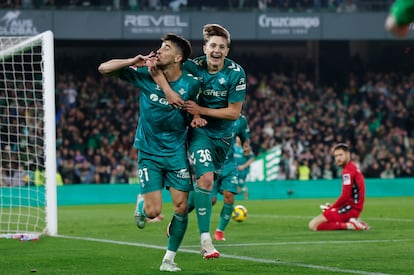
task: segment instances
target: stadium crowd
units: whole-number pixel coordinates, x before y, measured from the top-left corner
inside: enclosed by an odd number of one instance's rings
[[[217,0],[140,0],[8,0],[1,3],[0,8],[44,9],[82,9],[127,10],[139,10],[150,11],[171,10],[175,11],[186,10],[254,10],[264,11],[267,10],[297,12],[326,11],[329,12],[354,12],[358,10],[383,11],[387,10],[393,1],[391,0],[293,0],[229,0],[225,1]]]
[[[352,158],[359,166],[367,178],[385,178],[414,177],[414,74],[361,72],[353,74],[339,84],[318,84],[306,72],[288,75],[273,67],[264,68],[264,72],[246,63],[248,81],[246,99],[242,113],[247,117],[251,131],[251,145],[255,155],[259,156],[275,146],[281,146],[283,150],[278,179],[330,179],[338,177],[341,171],[336,170],[330,150],[333,144],[343,141],[351,145]],[[129,183],[137,180],[136,176],[137,152],[132,146],[139,113],[139,94],[133,87],[114,78],[98,76],[96,71],[77,73],[73,69],[66,72],[58,67],[56,79],[56,115],[57,167],[61,184],[84,183]],[[30,172],[33,167],[19,167],[15,175],[7,174],[6,165],[0,175],[2,185],[26,185],[29,177],[21,176],[27,168]],[[9,130],[1,128],[2,152],[9,156],[8,150],[15,150],[7,145],[10,137],[6,134]],[[70,67],[72,63],[66,59],[63,63]],[[41,174],[36,174],[30,178],[41,178]],[[257,58],[252,59],[257,63],[264,64]],[[278,62],[284,67],[283,62]]]
[[[288,179],[307,178],[317,179],[337,177],[341,172],[334,170],[331,147],[334,143],[343,142],[350,144],[353,152],[353,159],[360,167],[367,178],[406,177],[414,177],[413,155],[414,137],[413,127],[414,119],[414,75],[408,76],[393,73],[385,74],[367,73],[362,83],[358,84],[354,76],[350,76],[348,85],[342,88],[330,86],[318,87],[303,74],[290,77],[282,74],[272,73],[267,75],[249,77],[250,90],[245,109],[252,131],[252,145],[255,152],[259,154],[278,144],[283,148],[282,166]],[[310,172],[307,177],[301,174],[300,170]]]
[[[394,73],[366,73],[364,78],[360,80],[351,75],[348,84],[343,87],[327,86],[319,87],[303,73],[288,75],[281,73],[258,73],[248,72],[248,90],[243,113],[248,117],[252,135],[251,144],[256,155],[260,155],[275,146],[282,145],[283,151],[279,179],[331,179],[339,176],[341,172],[336,170],[330,150],[335,142],[345,142],[351,145],[353,153],[352,158],[360,167],[367,178],[414,177],[414,131],[412,125],[414,125],[414,75],[405,75]],[[126,183],[136,176],[136,152],[132,147],[139,110],[138,93],[129,85],[115,79],[95,76],[92,72],[82,80],[69,72],[57,76],[57,141],[58,169],[65,183]]]

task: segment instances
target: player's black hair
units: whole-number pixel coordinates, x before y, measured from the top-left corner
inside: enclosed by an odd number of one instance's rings
[[[335,145],[333,149],[335,151],[339,149],[341,149],[346,152],[349,152],[350,150],[348,145],[344,143],[339,143]]]
[[[182,58],[181,63],[184,63],[190,56],[192,52],[192,49],[191,44],[188,40],[183,37],[176,34],[170,33],[166,33],[162,38],[163,41],[170,41],[177,45],[177,47],[181,50],[182,54]]]

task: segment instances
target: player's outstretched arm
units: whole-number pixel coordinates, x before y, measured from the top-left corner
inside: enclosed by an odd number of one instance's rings
[[[120,59],[113,59],[100,64],[98,68],[98,70],[101,74],[106,75],[117,75],[117,72],[123,68],[130,66],[134,66],[139,67],[146,66],[149,61],[154,58],[154,51],[149,54],[144,56],[140,54],[132,58]]]

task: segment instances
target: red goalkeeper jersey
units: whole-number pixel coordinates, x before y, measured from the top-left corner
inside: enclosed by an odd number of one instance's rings
[[[353,209],[357,210],[362,211],[364,205],[365,195],[365,185],[364,178],[361,172],[357,166],[351,161],[344,167],[342,174],[342,191],[341,195],[337,200],[330,208],[343,209]]]

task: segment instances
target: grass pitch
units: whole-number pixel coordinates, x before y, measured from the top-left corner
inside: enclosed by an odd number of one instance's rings
[[[320,212],[319,205],[335,199],[302,199],[237,201],[248,209],[248,219],[241,223],[231,221],[225,232],[226,242],[215,242],[215,246],[223,256],[214,260],[203,260],[199,252],[200,247],[195,214],[191,212],[188,230],[175,260],[183,270],[181,274],[414,274],[414,197],[404,198],[367,198],[365,209],[361,218],[371,226],[370,231],[348,231],[310,232],[307,227],[309,220]],[[0,274],[158,274],[160,265],[167,243],[165,229],[171,217],[172,204],[166,203],[163,210],[165,220],[158,223],[147,223],[144,230],[137,229],[132,216],[134,205],[104,205],[59,207],[59,237],[43,237],[37,242],[22,242],[18,240],[0,239]],[[213,210],[211,233],[216,228],[222,203],[220,200]]]

